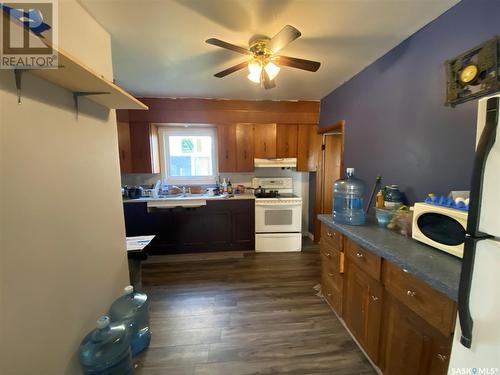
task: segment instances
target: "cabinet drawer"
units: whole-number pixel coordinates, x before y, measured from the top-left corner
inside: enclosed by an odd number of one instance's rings
[[[332,282],[334,283],[335,287],[342,291],[343,269],[341,270],[337,262],[332,262],[332,258],[328,258],[324,252],[321,252],[322,262],[321,260],[321,265],[322,277],[324,276]],[[340,257],[333,257],[339,260],[340,260]]]
[[[322,292],[325,298],[331,306],[337,313],[337,314],[342,315],[342,311],[343,277],[338,271],[334,270],[330,264],[326,262],[322,262],[321,278],[321,282]]]
[[[343,251],[343,235],[324,224],[322,224],[321,231],[321,241],[323,241],[328,243],[337,250],[339,251]]]
[[[340,273],[344,273],[344,253],[341,252],[332,247],[330,243],[321,241],[320,246],[320,250],[322,261],[330,264],[333,268],[335,270]]]
[[[421,280],[411,275],[405,270],[389,262],[384,262],[383,280],[386,288],[390,293],[405,305],[437,329],[447,337],[453,332],[456,313],[456,303],[443,294],[434,289]]]
[[[346,239],[346,245],[345,249],[346,255],[352,263],[356,265],[362,270],[377,280],[380,280],[381,266],[381,258],[378,256],[367,250],[366,250],[355,242],[349,239]]]

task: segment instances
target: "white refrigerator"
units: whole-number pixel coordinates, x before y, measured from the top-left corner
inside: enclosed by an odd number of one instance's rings
[[[500,101],[500,93],[478,100],[477,136],[476,151],[472,181],[467,230],[460,281],[457,324],[454,337],[448,373],[452,375],[461,374],[500,374],[500,127],[499,123]]]

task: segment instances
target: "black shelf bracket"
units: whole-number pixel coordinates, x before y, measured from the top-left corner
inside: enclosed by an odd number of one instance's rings
[[[76,116],[78,119],[79,107],[79,98],[89,96],[96,95],[111,94],[108,92],[73,92],[74,107],[75,107]]]
[[[25,70],[21,69],[14,69],[15,82],[16,86],[17,93],[18,99],[18,104],[21,104],[21,99],[22,79],[22,74],[23,74]]]

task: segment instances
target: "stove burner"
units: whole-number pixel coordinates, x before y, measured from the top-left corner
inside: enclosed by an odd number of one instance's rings
[[[256,198],[275,198],[279,197],[279,192],[276,190],[272,191],[265,192],[267,191],[256,192],[255,195]]]

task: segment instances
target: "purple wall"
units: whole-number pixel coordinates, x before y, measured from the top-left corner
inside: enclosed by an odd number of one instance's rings
[[[346,119],[345,150],[345,167],[355,167],[357,176],[365,180],[370,190],[377,173],[383,176],[383,184],[399,184],[405,191],[410,201],[421,200],[430,192],[445,194],[452,190],[468,190],[474,152],[476,120],[476,102],[472,101],[460,105],[455,108],[445,107],[445,61],[467,50],[500,33],[500,0],[464,0],[416,33],[324,98],[321,102],[320,126],[326,126],[342,119]]]

